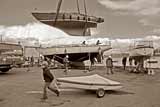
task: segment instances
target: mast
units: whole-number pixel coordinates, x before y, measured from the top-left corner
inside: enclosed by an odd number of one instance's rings
[[[57,8],[56,15],[55,19],[54,26],[56,26],[56,24],[59,14],[62,2],[62,0],[59,0]]]

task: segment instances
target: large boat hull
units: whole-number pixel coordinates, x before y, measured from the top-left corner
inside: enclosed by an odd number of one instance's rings
[[[84,15],[86,14],[72,13],[59,13],[57,17],[57,13],[47,13],[37,12],[33,12],[32,15],[39,21],[45,24],[59,28],[65,32],[73,36],[83,36],[81,35],[87,36],[85,35],[90,36],[91,34],[91,33],[89,28],[93,28],[97,27],[97,24],[100,23],[104,22],[104,19],[99,17],[91,16],[86,15],[88,16]]]
[[[44,55],[48,55],[61,54],[69,54],[84,53],[99,53],[97,52],[101,51],[103,52],[108,50],[111,49],[111,45],[82,45],[72,46],[68,45],[66,46],[51,47],[44,48],[40,48],[40,53]]]
[[[44,48],[40,48],[40,53],[46,57],[50,57],[48,58],[52,59],[54,55],[54,58],[55,60],[63,64],[63,59],[67,54],[69,57],[70,65],[75,68],[79,68],[84,69],[85,65],[83,62],[83,61],[87,60],[92,60],[90,59],[96,58],[98,62],[101,62],[102,58],[103,52],[108,50],[111,49],[111,45],[92,45],[90,46],[75,46],[53,47]]]
[[[76,27],[84,27],[84,23],[85,25],[86,21],[87,20],[87,27],[96,27],[97,25],[97,23],[101,23],[105,21],[104,20],[103,18],[99,18],[92,16],[87,16],[87,19],[86,18],[86,15],[85,14],[73,13],[59,13],[58,18],[57,16],[57,21],[56,19],[56,15],[58,14],[54,13],[45,13],[39,12],[41,13],[35,12],[33,12],[32,15],[38,20],[43,23],[44,23],[48,25],[55,26],[55,22],[56,22],[56,26],[71,27],[71,28]],[[70,25],[72,26],[68,26],[68,24]]]

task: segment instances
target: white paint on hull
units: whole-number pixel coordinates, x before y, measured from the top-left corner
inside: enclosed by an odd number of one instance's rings
[[[155,49],[152,48],[135,48],[130,51],[130,56],[151,56],[153,54],[153,50]]]

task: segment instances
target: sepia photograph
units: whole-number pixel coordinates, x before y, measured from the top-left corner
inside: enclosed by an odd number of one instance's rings
[[[160,107],[160,19],[160,0],[0,0],[0,107]]]

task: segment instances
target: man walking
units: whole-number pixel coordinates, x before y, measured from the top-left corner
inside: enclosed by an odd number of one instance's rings
[[[42,66],[43,70],[43,77],[45,82],[44,85],[43,94],[43,98],[41,99],[47,99],[48,98],[47,95],[47,88],[51,90],[53,92],[57,94],[58,97],[60,93],[60,91],[59,93],[58,87],[56,83],[56,80],[50,71],[50,69],[48,67],[48,62],[46,61],[44,61]],[[55,88],[51,87],[51,85],[52,81],[53,81],[54,87]]]
[[[64,65],[65,69],[64,71],[66,75],[68,72],[69,60],[68,61],[69,56],[67,55],[66,55],[63,60]]]
[[[111,74],[109,73],[113,74],[112,67],[113,69],[113,62],[111,56],[109,56],[106,60],[107,73],[107,74]]]
[[[126,64],[127,58],[125,57],[123,57],[122,61],[124,71],[126,67]]]

